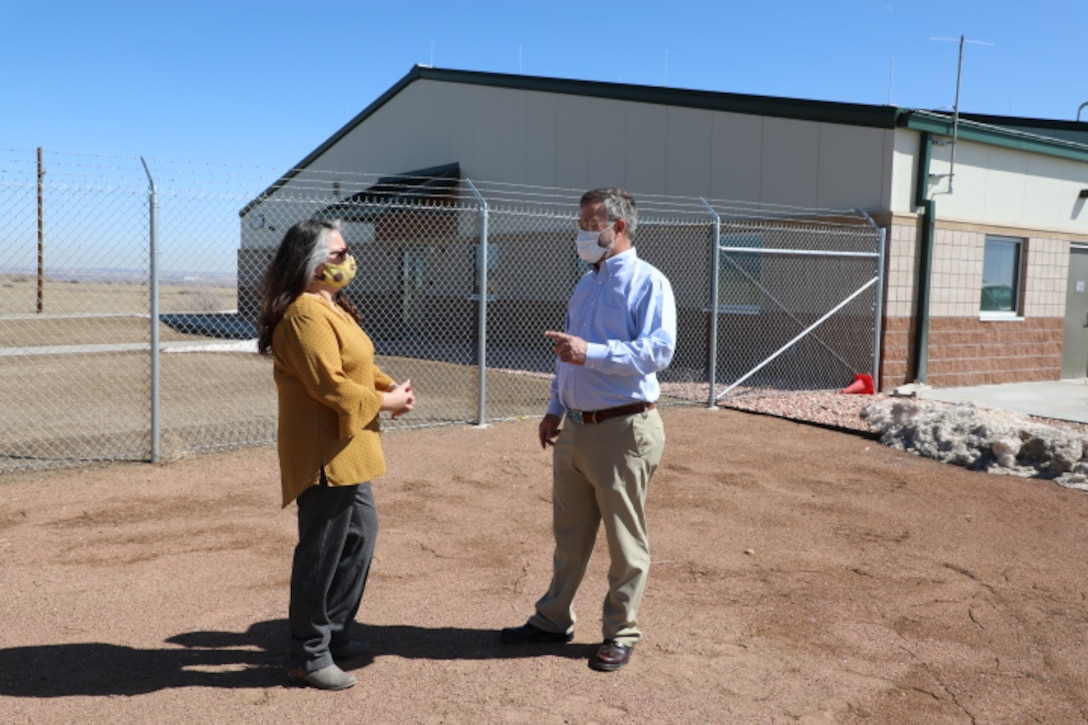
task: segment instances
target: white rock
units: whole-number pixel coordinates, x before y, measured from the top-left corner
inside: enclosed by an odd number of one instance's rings
[[[883,444],[944,462],[990,472],[1055,479],[1073,474],[1088,475],[1088,463],[1085,459],[1085,437],[1069,430],[1040,423],[1025,415],[981,407],[970,403],[950,404],[919,399],[890,398],[869,404],[861,413],[872,428],[879,430]],[[1072,481],[1077,488],[1081,481]]]

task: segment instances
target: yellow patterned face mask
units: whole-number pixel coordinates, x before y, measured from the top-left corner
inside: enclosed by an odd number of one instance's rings
[[[320,279],[324,284],[336,289],[340,289],[347,286],[355,278],[357,267],[354,257],[349,255],[341,264],[335,264],[325,263],[322,275]]]

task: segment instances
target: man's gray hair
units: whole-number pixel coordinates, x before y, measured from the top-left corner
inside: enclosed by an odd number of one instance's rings
[[[638,222],[637,204],[632,196],[625,190],[614,187],[606,187],[588,191],[581,197],[580,206],[589,203],[602,203],[610,221],[622,219],[627,223],[627,238],[633,241]]]

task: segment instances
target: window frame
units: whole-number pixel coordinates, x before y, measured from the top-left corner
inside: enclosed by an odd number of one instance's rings
[[[1003,235],[987,234],[984,240],[983,258],[980,284],[979,315],[981,320],[1009,320],[1022,319],[1023,292],[1022,288],[1024,276],[1026,241],[1022,238]],[[992,246],[996,251],[996,245],[1011,245],[1013,252],[1013,261],[1011,267],[1011,279],[989,279],[992,287],[994,282],[1010,281],[1006,286],[1010,291],[1011,301],[1008,309],[988,309],[984,307],[985,303],[984,297],[987,285],[988,268],[991,274],[1005,275],[1006,270],[994,268],[1005,265],[1002,260],[990,255],[990,265],[987,264],[987,258]]]

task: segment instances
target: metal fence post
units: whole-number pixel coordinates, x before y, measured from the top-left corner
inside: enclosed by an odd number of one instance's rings
[[[872,376],[879,390],[880,378],[880,346],[882,335],[883,300],[885,281],[886,230],[878,225],[865,210],[859,209],[857,211],[878,234],[877,279],[877,288],[874,305],[874,322],[872,356]]]
[[[43,152],[42,147],[37,147],[37,290],[36,313],[41,314],[44,308],[43,302],[44,298],[44,207],[43,178],[45,173],[43,165]]]
[[[144,157],[140,156],[149,184],[149,216],[150,220],[149,245],[150,338],[150,364],[151,374],[150,389],[151,423],[150,441],[151,449],[150,455],[152,464],[161,460],[161,429],[160,412],[161,398],[159,326],[160,318],[159,301],[158,252],[158,200],[156,187]]]
[[[717,361],[718,302],[719,294],[720,266],[720,246],[721,224],[720,217],[703,197],[699,199],[713,217],[713,231],[711,248],[710,281],[708,325],[708,386],[709,390],[707,406],[712,409],[717,407],[715,392]]]
[[[479,284],[478,319],[478,390],[477,427],[486,427],[486,392],[487,338],[488,258],[488,205],[471,180],[466,178],[466,183],[480,205],[481,223],[481,230],[479,250],[476,268]]]
[[[880,384],[881,349],[883,316],[883,299],[885,287],[886,241],[886,232],[885,228],[879,228],[878,279],[875,301],[873,340],[873,378]]]

